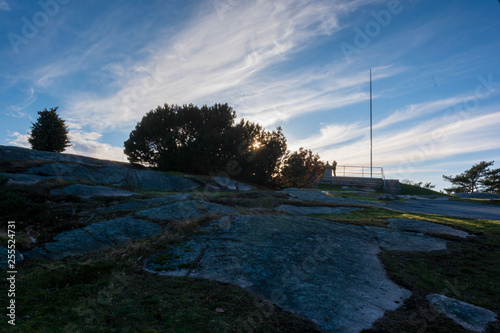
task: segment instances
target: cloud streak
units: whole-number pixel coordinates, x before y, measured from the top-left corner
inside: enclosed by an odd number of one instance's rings
[[[133,71],[129,72],[123,85],[114,93],[108,97],[100,99],[84,94],[71,99],[69,105],[69,115],[73,120],[99,130],[111,128],[132,126],[146,111],[166,102],[180,104],[187,103],[208,104],[227,101],[233,104],[241,115],[268,125],[304,113],[323,109],[333,104],[340,106],[356,103],[367,97],[357,91],[356,84],[361,79],[353,73],[352,80],[333,82],[329,89],[325,87],[329,82],[327,76],[306,70],[295,73],[295,78],[278,75],[273,70],[274,65],[286,62],[291,55],[304,49],[318,36],[332,34],[340,29],[338,17],[347,10],[356,10],[356,6],[367,1],[359,1],[348,4],[340,1],[307,3],[302,1],[288,2],[271,2],[257,1],[253,3],[243,3],[221,21],[213,8],[211,13],[198,16],[186,28],[170,38],[166,46],[157,50],[149,60],[136,63]],[[305,88],[312,81],[319,85],[319,89]]]

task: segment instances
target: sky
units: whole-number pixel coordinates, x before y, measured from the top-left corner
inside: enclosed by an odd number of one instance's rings
[[[500,167],[500,4],[497,0],[349,0],[308,1],[300,0],[218,0],[150,1],[0,0],[0,144],[28,147],[27,134],[40,109],[55,107],[68,126],[72,146],[65,152],[126,162],[123,144],[135,126],[148,111],[164,104],[203,104],[228,103],[240,117],[261,124],[270,131],[281,125],[291,151],[303,147],[319,154],[322,160],[349,166],[370,166],[370,69],[372,73],[372,137],[373,167],[383,167],[386,178],[430,182],[439,190],[450,185],[441,176],[459,174],[480,161],[496,161],[495,167]]]

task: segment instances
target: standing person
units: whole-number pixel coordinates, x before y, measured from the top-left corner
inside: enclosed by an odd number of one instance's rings
[[[336,170],[337,162],[334,160],[332,164],[333,174],[334,177],[336,177]]]

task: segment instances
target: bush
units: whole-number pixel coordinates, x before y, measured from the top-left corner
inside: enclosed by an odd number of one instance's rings
[[[313,155],[312,150],[307,150],[301,147],[298,151],[288,154],[283,164],[281,175],[278,181],[278,185],[283,188],[288,187],[311,187],[317,184],[324,174],[325,170],[325,166],[323,162],[319,160],[319,154]]]

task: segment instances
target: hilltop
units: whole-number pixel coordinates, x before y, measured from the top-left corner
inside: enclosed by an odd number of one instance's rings
[[[392,332],[413,331],[442,332],[499,331],[500,296],[498,256],[500,252],[500,228],[498,207],[450,200],[448,196],[429,194],[390,196],[358,189],[289,189],[273,191],[221,177],[165,173],[138,166],[74,155],[40,152],[22,148],[0,146],[1,211],[4,231],[11,220],[15,224],[17,291],[14,299],[16,324],[11,331],[78,331],[107,332],[111,331],[208,332]],[[458,203],[465,210],[439,214],[433,211],[442,202]],[[10,236],[3,234],[1,242],[6,245]],[[7,294],[0,300],[8,304]]]

